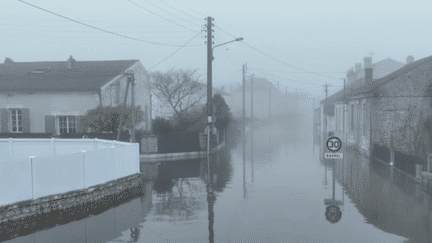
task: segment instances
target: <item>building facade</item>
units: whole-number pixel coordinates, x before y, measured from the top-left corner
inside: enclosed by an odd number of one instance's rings
[[[80,118],[85,115],[87,111],[98,106],[119,106],[124,100],[127,77],[124,72],[133,72],[135,77],[135,104],[146,111],[147,116],[142,124],[137,124],[137,128],[150,129],[150,91],[146,88],[148,83],[147,72],[142,64],[137,60],[105,61],[76,61],[71,57],[65,62],[13,62],[9,60],[0,65],[0,129],[2,133],[51,133],[55,134],[80,132],[79,128]],[[129,87],[127,104],[131,104],[131,89]]]
[[[331,132],[343,139],[346,145],[357,145],[366,154],[370,155],[375,151],[380,151],[381,156],[384,161],[394,163],[411,163],[424,165],[431,151],[432,126],[431,113],[431,106],[432,56],[414,62],[411,58],[407,58],[410,62],[398,70],[378,79],[374,79],[374,68],[365,68],[364,85],[344,93],[339,92],[321,102],[321,113],[327,121],[327,126],[322,125],[322,131],[326,135],[324,139],[328,138],[328,133]]]

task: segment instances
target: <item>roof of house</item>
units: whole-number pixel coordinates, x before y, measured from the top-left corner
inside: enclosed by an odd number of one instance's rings
[[[405,75],[412,70],[416,69],[424,64],[432,61],[432,56],[424,58],[405,65],[399,69],[385,76],[378,79],[374,79],[373,84],[368,86],[363,85],[352,90],[346,87],[345,92],[345,96],[343,89],[338,91],[334,94],[326,99],[321,101],[320,103],[331,103],[337,101],[342,101],[344,97],[350,98],[351,97],[368,93],[376,89],[382,85],[401,76]],[[387,59],[380,62],[387,60]],[[363,77],[364,79],[364,74]]]
[[[354,90],[353,91],[350,95],[354,96],[364,94],[372,91],[376,89],[380,86],[384,84],[397,78],[398,77],[405,76],[410,72],[418,68],[424,64],[432,62],[432,56],[431,56],[424,58],[405,65],[405,66],[379,79],[374,79],[374,81],[372,85],[360,87]]]
[[[58,62],[16,62],[4,64],[0,64],[0,91],[90,91],[98,91],[104,85],[115,77],[125,72],[130,67],[140,60],[116,60],[114,61],[75,61],[74,69],[68,69],[68,61]]]

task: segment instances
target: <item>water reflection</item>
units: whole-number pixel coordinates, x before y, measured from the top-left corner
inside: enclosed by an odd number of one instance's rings
[[[122,236],[122,232],[131,229],[134,233],[134,239],[138,240],[139,236],[139,231],[135,229],[141,221],[144,215],[142,215],[140,198],[138,197],[112,209],[106,211],[97,215],[92,215],[84,219],[77,221],[73,221],[64,225],[60,225],[46,230],[38,231],[28,235],[4,242],[27,242],[35,243],[58,242],[106,242]]]
[[[373,157],[369,158],[365,155],[356,146],[349,146],[344,148],[342,160],[325,160],[320,162],[327,168],[328,167],[332,170],[332,174],[342,186],[349,199],[364,217],[365,223],[371,224],[385,232],[404,237],[414,242],[432,242],[431,233],[432,235],[431,221],[430,196],[422,190],[421,184],[419,184],[411,173],[399,169]],[[324,152],[320,145],[320,152]],[[334,163],[333,167],[329,163]]]

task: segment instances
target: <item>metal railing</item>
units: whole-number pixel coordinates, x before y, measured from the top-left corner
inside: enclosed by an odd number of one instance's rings
[[[139,144],[96,139],[0,139],[0,205],[52,195],[86,188],[140,172],[139,165]]]

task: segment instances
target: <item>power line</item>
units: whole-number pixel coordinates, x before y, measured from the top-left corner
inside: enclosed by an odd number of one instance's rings
[[[158,14],[154,13],[154,12],[147,9],[135,3],[130,0],[127,0],[131,3],[142,9],[147,11],[153,14],[170,22],[177,25],[190,30],[195,32],[197,30],[194,30],[185,26],[174,21],[172,21]]]
[[[198,12],[190,8],[189,8],[186,6],[182,4],[175,0],[174,0],[176,3],[194,12],[200,15],[205,16],[207,16],[205,14]]]
[[[36,20],[41,21],[53,21],[53,19],[47,19],[25,18],[10,18],[0,17],[0,19],[17,20],[32,21]],[[100,20],[86,19],[82,19],[82,21],[102,22],[114,22],[116,23],[120,21],[118,20]],[[146,22],[160,22],[160,20],[151,19],[147,19]],[[129,19],[131,20],[126,20],[129,21],[136,21],[140,19]],[[191,25],[195,26],[198,24],[193,24]],[[196,20],[195,16],[193,20]],[[170,21],[176,21],[174,19]]]
[[[97,36],[93,37],[89,36],[81,36],[61,35],[38,35],[30,34],[32,38],[33,37],[46,37],[65,38],[69,38],[73,39],[77,38],[82,39],[104,39],[113,38],[113,39],[116,37],[105,37]],[[171,37],[165,36],[154,36],[151,38],[156,39],[171,39],[175,38],[177,39],[190,38],[190,36],[179,36],[175,37],[169,36]],[[4,34],[1,36],[7,36],[22,37],[29,36],[29,34],[20,34],[22,35],[16,34]],[[198,46],[205,45],[203,44],[202,44]]]
[[[95,31],[89,30],[85,31],[81,30],[53,30],[51,29],[47,30],[33,29],[0,29],[3,33],[6,31],[15,31],[20,32],[24,31],[26,32],[30,31],[43,32],[57,32],[55,33],[62,32],[66,32],[75,33],[79,32],[88,33],[99,33],[99,31]],[[190,31],[132,31],[130,32],[139,33],[190,33]],[[21,25],[24,26],[29,26],[27,25]]]
[[[288,72],[286,71],[272,70],[256,69],[257,70],[261,70],[271,72],[275,72],[290,73],[309,73],[307,72]],[[347,73],[345,72],[316,72],[319,73]]]
[[[164,59],[155,65],[148,69],[149,70],[150,70],[157,66],[161,63],[163,62],[172,56],[179,51],[184,47],[190,42],[194,39],[199,35],[201,34],[201,31],[197,33],[194,37],[189,40],[182,46],[178,49],[172,53]]]
[[[53,12],[42,8],[32,4],[26,2],[22,0],[17,0],[19,1],[26,4],[41,10],[60,17],[68,20],[97,30],[124,38],[133,40],[147,43],[157,45],[167,46],[171,46],[178,47],[179,45],[166,44],[148,41],[132,37],[127,36],[113,32],[103,29],[90,25],[86,24],[81,22],[67,17]]]
[[[341,80],[341,78],[332,77],[332,76],[325,75],[305,69],[295,66],[284,61],[275,57],[260,50],[259,49],[252,46],[244,41],[241,42],[246,45],[256,51],[266,56],[283,63],[289,66],[305,71],[305,72],[329,78]],[[218,29],[234,38],[236,38],[235,36],[230,34],[224,30],[222,29],[217,25],[215,25]]]
[[[178,9],[173,7],[161,0],[159,1],[161,2],[177,11],[189,16],[197,20],[200,20],[201,22],[201,19],[188,14],[188,13],[182,11]]]
[[[282,79],[283,80],[287,80],[293,82],[304,84],[314,85],[315,86],[322,86],[322,85],[314,83],[303,82],[287,78],[278,76],[277,75],[269,74],[270,73],[259,71],[263,69],[256,69],[248,67],[248,69],[253,70],[257,72],[262,74],[271,76]],[[342,86],[333,86],[336,87],[344,87]]]
[[[150,1],[145,0],[146,2],[165,12],[169,14],[174,16],[175,17],[180,19],[193,25],[195,25],[197,24],[193,24],[195,23],[189,22],[189,21],[178,16],[172,13],[161,8],[156,5],[149,2]],[[199,25],[197,25],[197,26],[201,26]]]

